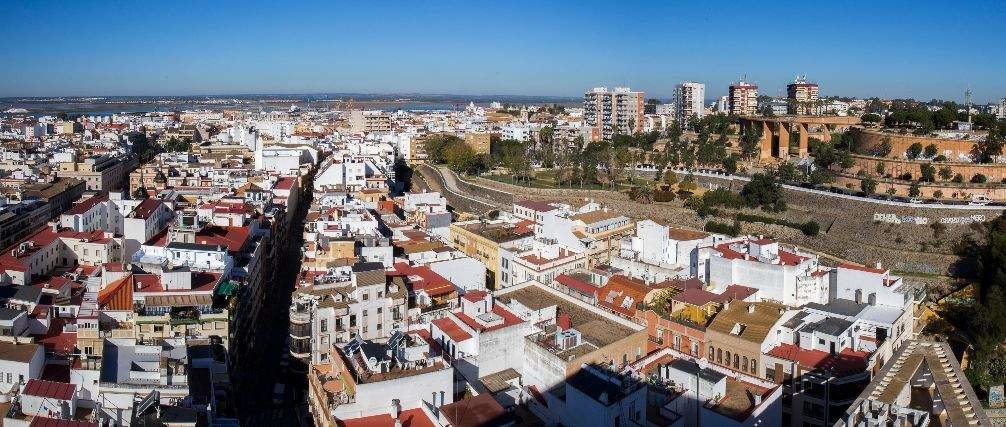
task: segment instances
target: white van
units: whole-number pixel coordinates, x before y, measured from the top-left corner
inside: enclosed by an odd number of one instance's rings
[[[988,196],[980,195],[972,195],[971,200],[968,205],[982,206],[987,205],[993,201]]]

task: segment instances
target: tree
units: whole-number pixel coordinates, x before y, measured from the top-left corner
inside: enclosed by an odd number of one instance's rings
[[[672,170],[667,170],[664,175],[664,182],[667,184],[672,186],[678,182],[678,178],[676,173]]]
[[[149,198],[149,194],[148,194],[146,189],[142,186],[139,186],[133,193],[132,195],[134,199],[145,199]]]
[[[976,162],[983,163],[992,163],[996,157],[1002,154],[1004,143],[1006,140],[1006,124],[1001,124],[990,131],[986,138],[976,141],[973,150],[973,156]]]
[[[913,198],[919,196],[921,191],[920,190],[919,184],[917,182],[911,184],[908,191],[908,195]]]
[[[937,199],[939,199],[943,197],[943,193],[942,190],[937,190],[933,192],[933,197]]]
[[[948,180],[953,177],[953,172],[950,166],[942,166],[939,170],[939,177],[945,181]]]
[[[877,183],[874,179],[868,177],[861,180],[860,184],[860,188],[864,193],[868,194],[872,194],[876,191]]]
[[[879,114],[873,113],[866,113],[868,114],[864,114],[861,118],[861,121],[865,123],[877,123],[881,122],[882,118]]]
[[[743,155],[747,156],[751,156],[758,153],[760,150],[760,143],[762,136],[762,128],[759,126],[752,126],[750,130],[746,130],[741,136],[740,141],[740,147]]]
[[[957,183],[963,183],[964,181],[963,175],[959,173],[956,173],[952,179],[952,182]]]
[[[920,180],[928,182],[935,182],[936,169],[933,165],[929,163],[925,163],[920,166],[921,175],[920,176]]]
[[[777,167],[775,174],[778,179],[785,181],[797,181],[799,178],[799,172],[794,164],[787,162],[783,162]]]
[[[883,176],[885,172],[885,163],[883,162],[877,162],[876,167],[875,165],[875,170],[878,176]]]
[[[785,210],[786,206],[781,185],[777,183],[774,175],[765,173],[756,173],[751,179],[742,189],[740,194],[745,203],[750,207],[759,207],[765,210],[780,212]]]
[[[1003,368],[1004,355],[1001,345],[1006,339],[1006,310],[1002,310],[1006,303],[1006,218],[1000,216],[991,222],[986,228],[984,243],[980,243],[968,238],[960,245],[958,266],[967,267],[955,269],[958,280],[975,285],[977,291],[973,303],[950,305],[940,313],[974,349],[966,375],[976,386],[983,387],[996,383],[1001,383],[1006,375]]]
[[[169,137],[165,142],[164,147],[165,151],[170,152],[188,152],[191,147],[191,139],[186,138],[182,139],[179,139],[175,137]]]
[[[645,182],[643,185],[633,186],[629,191],[629,195],[630,199],[639,202],[648,204],[653,202],[653,188],[649,184],[649,182]]]
[[[812,220],[802,224],[800,228],[803,233],[808,236],[817,236],[820,230],[820,226],[817,222]]]
[[[891,140],[889,136],[882,137],[881,144],[876,148],[875,152],[876,156],[883,157],[887,157],[893,149]]]
[[[970,182],[973,183],[985,183],[987,182],[987,178],[984,174],[978,173],[971,178]]]
[[[723,160],[723,166],[726,172],[732,174],[737,172],[737,168],[738,160],[736,154],[732,154],[728,156]]]
[[[910,147],[906,151],[906,156],[911,159],[915,159],[923,152],[923,147],[921,143],[917,142],[910,145]]]
[[[938,149],[936,145],[934,144],[930,144],[925,147],[924,152],[924,156],[927,158],[934,158],[937,154]]]

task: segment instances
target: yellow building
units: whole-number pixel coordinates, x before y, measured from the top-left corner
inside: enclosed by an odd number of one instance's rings
[[[494,289],[499,289],[500,245],[504,243],[532,236],[532,231],[517,232],[512,225],[504,222],[486,223],[480,221],[457,222],[449,226],[449,244],[454,248],[463,252],[469,256],[482,262],[487,268],[487,284]]]
[[[689,289],[678,294],[671,298],[671,310],[673,318],[682,319],[690,321],[700,325],[704,325],[721,309],[722,305],[719,300],[720,296],[701,289]]]
[[[491,145],[491,136],[489,133],[481,132],[465,132],[464,139],[465,143],[479,154],[489,154]]]

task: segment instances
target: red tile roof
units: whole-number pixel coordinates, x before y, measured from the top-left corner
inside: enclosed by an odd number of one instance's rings
[[[162,202],[156,199],[145,199],[133,210],[132,215],[133,218],[145,219],[149,219],[160,206],[161,206]]]
[[[295,182],[295,178],[291,177],[279,177],[274,187],[274,189],[284,190],[288,190],[292,189]]]
[[[744,300],[759,291],[754,288],[737,284],[732,284],[725,289],[721,294],[723,301],[734,300]]]
[[[90,422],[74,420],[56,419],[39,416],[35,416],[32,420],[28,427],[97,427],[99,424]]]
[[[247,226],[207,226],[198,232],[195,237],[196,243],[213,245],[226,246],[232,255],[240,254],[249,239],[251,228]]]
[[[553,279],[560,284],[584,294],[591,295],[596,297],[599,288],[592,284],[570,275],[562,274]]]
[[[133,287],[134,289],[133,279],[134,275],[130,272],[121,278],[110,283],[103,289],[99,291],[97,299],[97,304],[101,309],[124,311],[131,311],[133,308]]]
[[[535,222],[530,220],[522,220],[517,223],[514,227],[514,232],[520,234],[530,233],[534,231]]]
[[[516,205],[533,210],[537,212],[548,212],[557,208],[551,205],[552,202],[542,201],[528,200],[515,203]]]
[[[503,419],[506,414],[506,410],[488,393],[484,393],[477,396],[471,397],[445,405],[440,407],[440,412],[447,420],[450,426],[455,427],[478,427],[496,425],[497,421],[501,426],[503,423],[499,421]]]
[[[714,249],[722,254],[723,258],[730,259],[739,259],[756,262],[760,262],[757,258],[750,256],[746,253],[741,253],[730,248],[730,243],[725,243],[714,246]],[[807,258],[785,250],[778,250],[778,256],[781,264],[793,266],[798,264],[807,259]]]
[[[869,354],[865,352],[860,352],[849,349],[843,349],[840,353],[834,354],[818,350],[808,350],[793,344],[779,344],[768,352],[769,355],[779,358],[796,362],[801,366],[808,369],[819,369],[833,372],[833,374],[840,376],[859,373],[865,371]]]
[[[443,317],[430,322],[450,338],[453,342],[460,343],[473,337],[449,317]]]
[[[70,400],[75,392],[76,386],[72,384],[54,382],[35,379],[29,379],[24,389],[23,393],[27,395],[62,400]]]
[[[85,213],[98,204],[109,199],[108,192],[102,191],[87,199],[75,205],[65,212],[66,215],[79,215]]]
[[[700,307],[712,303],[722,303],[722,295],[714,293],[701,289],[692,288],[681,292],[673,296],[672,300]]]
[[[484,300],[484,299],[488,293],[485,291],[468,291],[462,296],[467,300],[473,302],[478,302]]]
[[[456,317],[472,329],[481,333],[500,329],[520,324],[525,321],[508,310],[499,305],[494,305],[492,311],[496,314],[503,318],[503,322],[499,324],[490,327],[486,327],[474,319],[460,311],[453,313]]]
[[[389,414],[381,414],[372,416],[343,420],[336,420],[336,425],[340,427],[395,427],[395,422]],[[435,425],[429,418],[423,410],[418,408],[401,411],[399,418],[402,427],[435,427]]]
[[[634,316],[636,309],[636,304],[644,301],[645,297],[650,290],[643,281],[625,276],[621,275],[615,275],[610,277],[604,287],[600,288],[598,292],[598,305],[621,314],[629,316]],[[633,298],[628,307],[623,306],[627,298]]]
[[[407,284],[413,292],[422,290],[432,297],[447,295],[456,291],[454,285],[447,279],[432,270],[427,266],[411,266],[403,262],[394,264],[395,272],[388,275],[395,276],[395,275],[404,276],[417,276],[422,280],[408,280]]]

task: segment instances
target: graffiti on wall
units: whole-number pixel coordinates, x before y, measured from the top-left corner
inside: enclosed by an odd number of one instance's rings
[[[873,220],[877,222],[881,222],[895,224],[924,225],[930,224],[930,218],[921,216],[909,215],[901,215],[890,213],[874,213]],[[975,214],[966,216],[937,218],[938,223],[950,225],[965,225],[980,222],[984,222],[987,217],[983,214]]]

